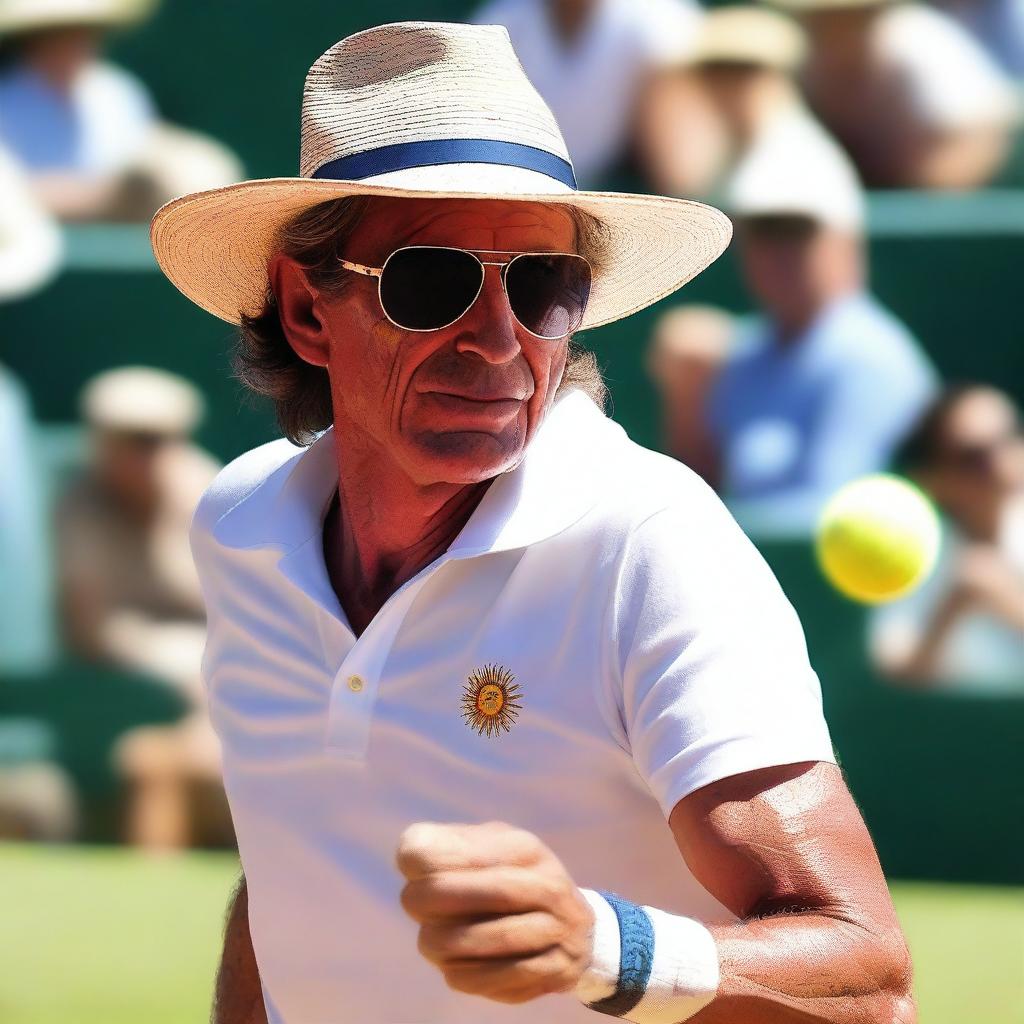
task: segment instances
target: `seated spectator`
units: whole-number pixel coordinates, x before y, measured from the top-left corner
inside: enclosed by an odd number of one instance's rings
[[[843,482],[882,468],[935,391],[936,374],[907,329],[866,291],[862,197],[850,164],[836,148],[823,145],[819,136],[773,132],[740,166],[728,189],[727,202],[737,224],[738,250],[746,285],[764,313],[743,326],[710,396],[707,415],[718,453],[717,481],[736,517],[749,529],[798,533],[811,530],[825,501]]]
[[[943,544],[936,569],[925,583],[908,597],[874,611],[870,635],[874,656],[884,671],[909,683],[937,688],[965,687],[997,693],[1024,693],[1024,440],[1019,413],[1006,395],[992,387],[976,384],[950,388],[930,407],[903,447],[897,464],[931,495],[945,517]]]
[[[689,50],[701,16],[694,0],[489,0],[471,18],[476,23],[505,25],[527,75],[553,111],[573,158],[577,180],[583,188],[592,186],[627,154],[633,144],[633,122],[644,94],[658,67],[676,63]]]
[[[187,440],[201,414],[201,399],[190,383],[162,371],[138,367],[110,371],[93,380],[83,392],[83,414],[92,434],[92,461],[63,496],[58,509],[60,597],[68,643],[79,655],[144,675],[176,688],[190,709],[182,723],[136,730],[123,738],[115,758],[131,789],[127,833],[132,842],[153,848],[185,845],[188,839],[188,807],[193,783],[216,784],[220,776],[219,748],[205,711],[199,665],[205,640],[205,619],[202,599],[189,548],[188,531],[195,504],[219,467],[209,456]]]
[[[803,82],[811,107],[850,154],[868,187],[958,189],[980,187],[993,178],[1007,157],[1021,107],[1011,81],[975,40],[945,14],[923,4],[869,0],[772,0],[779,5],[799,13],[811,41]]]
[[[640,150],[647,172],[657,190],[680,195],[696,194],[714,198],[746,153],[772,131],[786,131],[791,121],[803,132],[828,136],[804,104],[793,77],[804,59],[807,41],[797,23],[782,14],[758,8],[730,6],[713,9],[703,19],[691,57],[675,74],[675,80],[692,79],[709,104],[718,129],[711,148],[707,147],[709,132],[700,136],[704,148],[703,179],[695,178],[692,103],[685,103],[676,115],[672,98],[673,76],[666,72],[661,77],[640,127]]]
[[[107,30],[139,21],[153,5],[147,0],[0,0],[0,141],[29,172],[35,191],[54,215],[65,220],[147,220],[160,204],[191,189],[229,184],[243,176],[238,160],[221,145],[204,137],[161,122],[149,93],[133,75],[99,59]]]

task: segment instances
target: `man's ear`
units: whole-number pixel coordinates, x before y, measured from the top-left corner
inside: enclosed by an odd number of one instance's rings
[[[319,294],[316,288],[309,282],[304,269],[294,258],[277,252],[270,260],[268,266],[268,277],[275,296],[280,321],[286,337],[292,348],[303,361],[315,366],[324,367],[328,366],[329,348],[328,338],[316,311],[316,303]]]

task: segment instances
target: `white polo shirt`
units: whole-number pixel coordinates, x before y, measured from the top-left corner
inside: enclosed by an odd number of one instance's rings
[[[224,470],[199,504],[191,536],[210,616],[204,670],[213,721],[222,742],[225,782],[249,889],[250,928],[271,1024],[468,1024],[593,1022],[594,1014],[565,993],[515,1007],[453,992],[416,950],[416,926],[401,910],[394,854],[401,831],[415,821],[465,822],[506,821],[538,834],[562,860],[577,883],[707,921],[735,920],[690,874],[665,821],[679,799],[718,778],[773,765],[834,758],[798,618],[765,563],[711,490],[687,467],[637,446],[580,391],[556,401],[517,469],[496,479],[451,548],[394,594],[361,636],[355,638],[329,582],[323,556],[322,521],[338,480],[332,431],[304,451],[280,440],[247,453]]]

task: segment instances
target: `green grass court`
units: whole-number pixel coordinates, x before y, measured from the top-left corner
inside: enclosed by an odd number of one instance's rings
[[[46,847],[0,843],[0,1020],[7,1024],[199,1024],[208,1020],[209,998],[228,891],[237,873],[237,857],[228,853],[198,853],[151,860],[114,847]],[[892,890],[915,958],[921,1024],[1024,1024],[1024,889],[896,882]]]

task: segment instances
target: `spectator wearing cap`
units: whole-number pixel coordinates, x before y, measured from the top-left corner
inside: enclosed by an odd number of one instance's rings
[[[1024,693],[1024,440],[1019,412],[1007,395],[987,385],[965,384],[949,388],[928,409],[902,448],[896,463],[925,489],[944,514],[944,535],[938,563],[928,580],[908,597],[874,611],[869,637],[874,655],[883,670],[909,684],[940,689],[963,688],[992,693]]]
[[[788,132],[774,132],[741,163],[726,193],[738,229],[739,255],[746,285],[762,313],[743,324],[708,400],[709,427],[718,453],[715,479],[736,517],[751,529],[800,533],[811,529],[825,500],[842,482],[883,467],[936,389],[936,374],[909,331],[866,290],[862,196],[852,167],[840,151],[814,135],[803,135],[795,126]]]
[[[188,841],[188,787],[198,780],[214,784],[220,771],[215,737],[207,722],[199,674],[206,629],[203,603],[188,544],[188,530],[197,501],[220,467],[188,439],[202,415],[202,400],[193,385],[174,375],[146,367],[129,367],[106,372],[86,385],[81,408],[92,437],[92,461],[61,498],[57,518],[60,601],[68,644],[81,656],[155,679],[177,689],[190,710],[181,724],[137,730],[123,738],[115,758],[131,789],[126,833],[133,842],[148,847],[180,847]]]
[[[891,0],[771,0],[798,15],[810,37],[809,57],[802,81],[811,106],[852,157],[869,187],[959,189],[983,186],[999,171],[1008,154],[1014,130],[1020,119],[1020,102],[1011,80],[977,42],[949,16],[924,4]]]
[[[575,173],[581,186],[591,186],[633,151],[635,120],[660,69],[677,64],[690,50],[700,22],[700,8],[694,0],[489,0],[472,17],[474,23],[504,25],[527,75],[554,114],[573,158]]]
[[[695,194],[716,197],[745,154],[774,131],[788,132],[792,123],[802,133],[828,139],[827,132],[815,119],[802,98],[794,79],[806,55],[806,37],[796,21],[778,12],[745,6],[730,6],[713,9],[703,18],[692,54],[673,76],[668,73],[646,109],[640,132],[640,151],[647,173],[657,188],[680,195]],[[673,93],[675,82],[692,80],[708,103],[717,127],[713,146],[700,165],[704,177],[695,177],[694,144],[691,129],[693,104],[684,104],[677,113]]]
[[[184,189],[226,185],[243,175],[237,159],[219,143],[200,135],[162,122],[149,93],[139,79],[99,57],[108,31],[134,25],[150,14],[154,0],[0,0],[0,140],[29,172],[36,192],[55,216],[67,220],[148,220],[155,208]]]

